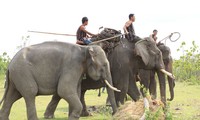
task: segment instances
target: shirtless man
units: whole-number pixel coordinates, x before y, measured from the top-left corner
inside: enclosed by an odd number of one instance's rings
[[[125,24],[123,28],[126,35],[125,34],[125,38],[126,38],[130,41],[134,41],[136,34],[135,36],[135,31],[132,23],[135,21],[135,17],[134,14],[129,14],[129,19]]]
[[[158,31],[155,29],[154,28],[153,32],[154,33],[149,36],[156,42],[157,38],[157,36],[156,36]]]
[[[92,39],[90,39],[90,36],[96,36],[96,35],[91,33],[87,31],[85,27],[88,25],[88,18],[87,17],[83,17],[82,20],[82,24],[78,29],[76,34],[77,36],[77,42],[75,43],[82,45],[86,45],[91,43],[92,41]]]

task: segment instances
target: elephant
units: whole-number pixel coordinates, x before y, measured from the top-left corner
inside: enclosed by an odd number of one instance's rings
[[[164,69],[164,64],[162,60],[162,55],[160,51],[157,47],[154,42],[148,39],[141,40],[136,43],[132,42],[130,42],[126,39],[124,38],[120,38],[120,43],[113,43],[116,44],[108,53],[107,51],[107,56],[110,63],[111,74],[113,79],[113,85],[122,91],[119,93],[115,92],[115,96],[117,104],[117,106],[124,103],[124,99],[127,93],[134,101],[137,101],[140,97],[140,93],[137,87],[136,83],[136,79],[135,77],[139,68],[152,69],[157,69],[159,70]],[[87,112],[85,103],[84,99],[84,95],[87,89],[97,89],[102,87],[105,86],[104,84],[99,81],[96,82],[89,79],[87,79],[82,81],[82,90],[81,100],[84,107],[83,110],[82,115],[86,116],[90,114]],[[52,118],[55,110],[59,101],[59,96],[54,95],[51,100],[47,107],[46,111],[44,114],[45,118]]]
[[[80,116],[83,107],[80,101],[81,88],[81,84],[83,73],[87,73],[94,81],[98,81],[103,80],[110,88],[107,89],[109,97],[111,101],[113,111],[113,115],[117,111],[116,100],[115,101],[114,91],[111,89],[118,90],[112,86],[112,79],[110,71],[110,66],[104,51],[101,47],[96,45],[90,46],[84,46],[76,45],[68,43],[60,42],[45,42],[40,44],[30,46],[22,49],[14,56],[9,65],[7,70],[6,77],[7,81],[6,82],[7,86],[3,97],[0,103],[0,105],[3,101],[3,105],[0,111],[0,120],[8,120],[11,108],[13,103],[22,97],[25,99],[26,106],[27,110],[27,116],[28,120],[38,120],[35,104],[35,97],[41,95],[48,95],[57,94],[69,103],[69,120],[78,120]]]
[[[160,94],[166,95],[167,94],[163,91],[166,91],[165,75],[161,72],[154,69],[155,70],[142,70],[142,68],[139,72],[140,80],[141,80],[140,82],[143,86],[144,84],[144,88],[149,90],[150,94],[152,98],[152,99],[156,99],[157,95],[156,90],[156,86],[155,73],[157,73],[159,81],[160,89]],[[172,66],[173,60],[171,54],[170,48],[162,43],[158,43],[157,46],[160,50],[162,52],[163,60],[165,66],[165,70],[171,73],[173,72],[172,70]],[[172,101],[174,98],[174,92],[175,82],[174,78],[168,76],[168,81],[170,93],[170,98],[168,99],[167,100]],[[161,97],[162,102],[166,105],[166,98],[165,97]],[[146,95],[143,92],[143,88],[141,88],[141,91],[143,95],[144,96]]]
[[[133,95],[138,93],[137,89],[136,91],[133,86],[130,86],[133,81],[134,87],[136,84],[136,79],[138,72],[139,69],[151,70],[154,69],[168,75],[168,76],[173,77],[171,73],[165,71],[164,68],[165,68],[161,51],[159,50],[154,41],[149,38],[144,38],[144,39],[137,42],[136,43],[130,42],[126,39],[122,40],[123,44],[118,45],[112,53],[108,58],[108,60],[113,62],[110,62],[112,78],[113,78],[113,85],[122,91],[119,93],[115,92],[115,96],[118,106],[119,102],[124,105],[124,98],[126,97],[126,93],[134,100],[135,95]],[[165,97],[165,89],[162,89],[162,93],[161,95],[164,99]],[[136,100],[139,99],[138,97]]]

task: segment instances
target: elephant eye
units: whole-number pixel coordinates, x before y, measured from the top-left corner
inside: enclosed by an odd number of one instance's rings
[[[155,54],[157,53],[152,50],[149,51],[154,55],[157,55]]]
[[[105,67],[107,67],[107,64],[102,65]]]

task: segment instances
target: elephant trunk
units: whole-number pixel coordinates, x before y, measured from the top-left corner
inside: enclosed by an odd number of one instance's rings
[[[174,99],[174,94],[175,80],[173,78],[169,77],[168,76],[168,81],[170,93],[170,98],[166,100],[171,101]],[[171,74],[172,72],[172,58],[169,63],[166,67],[166,70],[170,72]]]
[[[166,107],[166,83],[165,74],[163,72],[159,71],[157,71],[157,73],[159,80],[160,90],[161,100],[164,104]]]
[[[105,80],[105,84],[106,83],[110,84],[105,88],[107,88],[108,97],[110,101],[111,107],[112,105],[113,113],[114,115],[117,111],[117,106],[114,93],[113,88],[112,90],[109,86],[108,88],[109,85],[112,86],[113,85],[111,76],[110,75],[109,79]],[[107,80],[108,80],[108,81],[107,82]],[[116,89],[116,88],[115,87],[115,89]]]
[[[170,93],[170,98],[166,100],[171,101],[174,99],[174,91],[175,83],[173,79],[169,77],[168,76],[168,81]]]

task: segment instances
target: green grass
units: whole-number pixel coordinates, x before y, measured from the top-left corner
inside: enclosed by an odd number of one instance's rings
[[[200,85],[189,85],[186,83],[177,83],[175,89],[175,97],[173,101],[171,102],[170,103],[170,109],[173,116],[174,120],[200,120]]]
[[[170,111],[173,117],[173,120],[192,120],[197,119],[195,120],[200,120],[200,86],[196,85],[188,85],[184,83],[176,83],[175,92],[175,96],[174,100],[170,103]],[[26,109],[24,100],[23,98],[14,103],[10,114],[10,120],[26,120]],[[101,97],[97,97],[98,91],[94,90],[91,90],[86,93],[86,104],[89,106],[101,106],[105,105],[105,103],[107,95],[103,92]],[[36,103],[37,113],[40,120],[44,120],[43,115],[47,105],[51,98],[51,96],[41,96],[36,98]],[[68,104],[63,100],[61,100],[56,110],[55,115],[56,118],[51,120],[63,120],[67,119],[68,113]],[[80,120],[109,120],[113,118],[110,114],[106,114],[104,110],[104,112],[98,113],[93,113],[93,116],[87,117],[81,117]],[[4,92],[3,86],[4,82],[4,76],[0,75],[0,97],[2,97]],[[169,93],[167,93],[168,95],[169,97]]]
[[[27,120],[26,113],[26,109],[25,102],[23,98],[21,98],[21,99],[15,102],[12,107],[10,115],[10,120]],[[91,90],[86,93],[86,104],[90,106],[100,106],[105,105],[107,95],[106,93],[102,93],[101,96],[101,97],[96,96],[98,95],[98,90]],[[45,120],[43,117],[46,107],[51,99],[51,96],[38,96],[40,97],[36,97],[36,104],[37,114],[40,120]],[[68,115],[68,106],[67,102],[62,99],[59,103],[59,104],[56,110],[55,115],[56,118],[51,120],[63,120],[67,119]],[[111,115],[107,115],[94,113],[89,117],[83,117],[79,119],[82,120],[86,120],[90,119],[95,120],[104,120],[111,119]],[[4,93],[4,76],[2,75],[0,75],[0,100]]]

